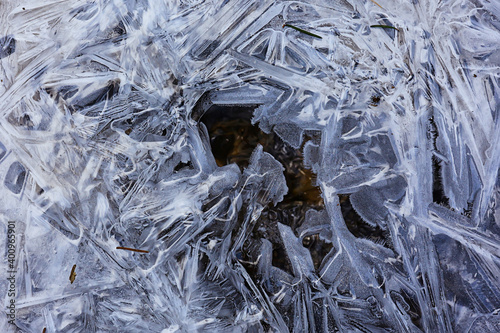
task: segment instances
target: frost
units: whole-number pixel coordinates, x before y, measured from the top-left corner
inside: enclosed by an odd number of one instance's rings
[[[493,332],[499,329],[500,289],[500,119],[500,7],[495,1],[479,0],[417,1],[319,0],[304,1],[198,0],[151,1],[141,0],[58,1],[46,0],[26,2],[0,1],[0,240],[5,253],[0,275],[5,308],[15,299],[16,321],[0,316],[2,331],[44,332],[155,332]],[[15,297],[9,296],[9,271],[15,271]],[[12,221],[15,225],[15,250],[8,246]]]

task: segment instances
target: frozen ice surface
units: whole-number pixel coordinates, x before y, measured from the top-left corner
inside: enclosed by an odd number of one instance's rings
[[[485,0],[311,0],[307,1],[207,0],[60,0],[32,1],[4,0],[0,2],[0,243],[5,254],[0,271],[0,290],[6,307],[15,298],[16,322],[0,315],[1,332],[314,332],[500,332],[500,324],[500,88],[500,2]],[[8,221],[15,221],[15,297],[8,296]],[[73,283],[69,278],[73,267],[76,275]]]

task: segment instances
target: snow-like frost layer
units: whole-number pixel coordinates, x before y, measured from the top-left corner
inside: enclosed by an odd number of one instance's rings
[[[0,315],[1,328],[31,332],[163,332],[307,332],[492,332],[500,330],[500,216],[497,208],[500,192],[500,55],[500,4],[486,0],[407,0],[385,1],[350,0],[272,1],[236,0],[223,1],[183,0],[20,1],[0,1],[0,240],[5,252],[0,282],[4,304],[8,305],[7,221],[15,221],[16,325]],[[234,113],[234,106],[254,108],[251,122],[303,154],[304,165],[314,172],[324,204],[276,213],[290,189],[278,159],[258,145],[243,170],[234,164],[218,166],[211,150],[210,133],[198,117],[214,107]],[[371,230],[383,236],[383,241],[355,233],[345,220],[354,211],[361,217],[359,230]],[[138,248],[149,253],[120,250],[116,247]],[[72,284],[68,278],[75,264],[76,279]],[[295,26],[322,38],[298,31]]]

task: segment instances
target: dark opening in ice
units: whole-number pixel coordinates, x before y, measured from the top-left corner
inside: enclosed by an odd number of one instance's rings
[[[369,239],[376,243],[380,244],[388,248],[392,248],[392,242],[388,233],[378,226],[373,226],[365,222],[358,214],[352,206],[350,199],[350,195],[339,195],[339,199],[341,207],[342,214],[347,227],[354,236],[358,238],[364,238]]]
[[[304,167],[302,149],[294,149],[285,143],[273,132],[268,134],[264,132],[257,126],[250,123],[254,107],[248,106],[220,106],[212,105],[199,120],[207,127],[209,134],[212,151],[218,166],[235,163],[241,168],[247,167],[252,153],[258,144],[262,145],[264,151],[270,154],[286,168],[284,173],[289,191],[277,208],[285,209],[287,204],[294,203],[306,203],[310,206],[323,206],[320,190],[314,183],[315,177],[311,170]]]
[[[449,206],[449,200],[446,196],[444,192],[443,185],[441,177],[441,161],[433,155],[432,162],[432,167],[433,175],[432,173],[433,185],[432,194],[433,198],[433,202],[446,206]],[[430,117],[429,120],[429,133],[428,133],[434,149],[437,150],[437,146],[436,142],[438,134],[437,126],[435,122],[434,117]]]

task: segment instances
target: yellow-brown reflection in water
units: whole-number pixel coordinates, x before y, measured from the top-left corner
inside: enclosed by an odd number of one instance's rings
[[[250,121],[246,119],[224,119],[213,124],[209,130],[212,149],[216,162],[219,166],[235,163],[242,169],[248,166],[251,154],[258,144],[262,145],[264,151],[269,153],[274,157],[286,168],[284,173],[289,191],[284,199],[284,203],[289,202],[301,202],[313,206],[322,206],[322,200],[319,188],[313,185],[314,181],[314,176],[312,172],[303,166],[303,158],[301,149],[296,150],[288,146],[274,133],[267,134],[260,130],[258,126],[251,125]]]

